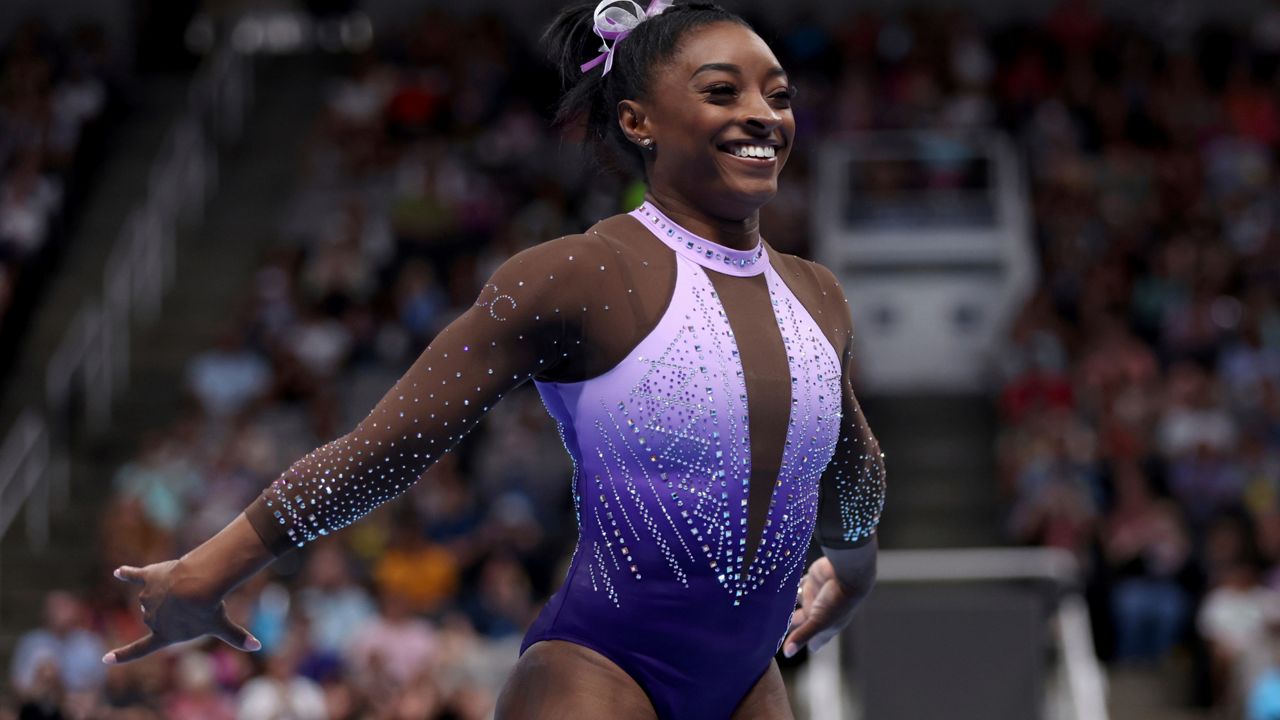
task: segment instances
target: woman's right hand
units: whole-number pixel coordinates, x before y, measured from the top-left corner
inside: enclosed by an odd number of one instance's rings
[[[192,576],[181,560],[171,560],[138,568],[125,565],[115,570],[114,575],[119,580],[142,586],[140,600],[143,619],[150,632],[145,636],[107,653],[102,660],[109,664],[129,662],[176,643],[211,635],[240,650],[255,651],[261,648],[261,642],[244,628],[228,618],[222,595],[201,590],[202,583]]]

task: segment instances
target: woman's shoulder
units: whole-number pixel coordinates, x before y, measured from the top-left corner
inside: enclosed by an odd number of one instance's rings
[[[584,232],[564,235],[543,241],[529,247],[512,256],[508,262],[523,264],[535,263],[541,265],[558,267],[567,272],[577,267],[581,261],[602,257],[607,248],[600,238],[593,236],[589,230]]]
[[[847,298],[839,281],[830,269],[818,262],[795,255],[781,252],[769,246],[771,262],[775,270],[801,302],[811,309],[811,313],[819,320],[827,316],[839,323],[839,330],[852,330]]]
[[[600,221],[580,233],[568,234],[543,241],[510,257],[491,276],[488,289],[499,294],[509,294],[517,301],[520,295],[539,306],[549,303],[558,307],[592,305],[629,296],[634,288],[662,285],[658,280],[673,262],[651,247],[657,241],[645,227],[627,215],[616,215]],[[636,289],[636,295],[645,295]]]
[[[772,262],[777,272],[787,280],[792,281],[811,284],[828,293],[835,292],[843,300],[843,292],[839,283],[834,274],[830,269],[818,262],[796,255],[779,251],[771,246],[768,247]]]
[[[588,267],[592,261],[597,263],[615,260],[633,246],[633,236],[642,233],[647,234],[644,227],[628,215],[624,213],[602,219],[579,233],[568,234],[543,241],[513,256],[511,260],[521,263],[535,263],[558,267],[565,272]]]
[[[588,281],[590,268],[604,266],[609,259],[609,248],[601,239],[585,232],[565,235],[537,243],[511,256],[500,265],[490,279],[490,283],[501,288],[514,286],[544,293],[552,288],[572,294]]]

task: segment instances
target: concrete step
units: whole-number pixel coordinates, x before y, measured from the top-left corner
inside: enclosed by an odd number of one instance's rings
[[[1175,663],[1159,667],[1114,667],[1108,670],[1108,708],[1111,720],[1210,720],[1215,717],[1211,712],[1188,706],[1185,671]]]
[[[870,425],[885,451],[888,487],[885,512],[880,529],[882,547],[897,548],[964,547],[1003,545],[1000,505],[994,475],[995,416],[989,401],[983,396],[921,396],[865,397],[861,402]]]

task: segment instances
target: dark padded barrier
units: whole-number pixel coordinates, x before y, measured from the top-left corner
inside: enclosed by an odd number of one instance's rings
[[[1005,582],[945,584],[901,583],[879,585],[865,603],[848,636],[851,652],[844,672],[862,699],[863,720],[1035,720],[1043,716],[1045,676],[1049,668],[1052,644],[1051,623],[1056,591],[1050,582]]]

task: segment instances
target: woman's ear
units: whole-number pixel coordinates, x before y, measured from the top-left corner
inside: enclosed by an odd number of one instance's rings
[[[624,135],[634,144],[644,146],[647,139],[652,144],[651,128],[643,104],[633,100],[620,100],[617,107],[619,125]]]

